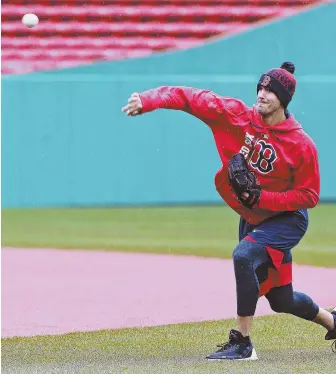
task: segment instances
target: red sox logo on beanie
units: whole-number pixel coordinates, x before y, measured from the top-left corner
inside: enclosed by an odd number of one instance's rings
[[[261,83],[262,86],[267,87],[269,84],[271,80],[270,76],[266,75],[265,74],[263,81]]]
[[[276,94],[285,109],[291,100],[295,92],[296,85],[296,81],[294,75],[295,67],[293,63],[289,62],[284,62],[280,68],[275,68],[268,71],[261,76],[258,83],[257,88],[257,93],[261,86],[268,87],[268,89]]]

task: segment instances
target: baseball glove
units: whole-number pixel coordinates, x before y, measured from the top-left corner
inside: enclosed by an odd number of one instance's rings
[[[249,168],[246,160],[243,154],[239,153],[232,156],[233,157],[229,160],[228,175],[229,179],[229,183],[233,191],[236,195],[239,201],[247,208],[252,209],[259,201],[261,193],[261,188],[253,172]]]

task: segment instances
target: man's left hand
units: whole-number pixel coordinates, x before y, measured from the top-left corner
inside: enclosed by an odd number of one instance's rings
[[[251,209],[257,205],[260,199],[261,192],[261,188],[253,172],[249,168],[246,160],[243,154],[239,153],[234,155],[233,155],[229,162],[228,174],[230,186],[240,202],[245,206],[250,209]]]

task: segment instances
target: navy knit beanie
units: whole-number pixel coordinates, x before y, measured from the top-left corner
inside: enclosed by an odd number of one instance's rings
[[[268,71],[261,75],[257,87],[257,93],[262,85],[263,86],[266,87],[276,95],[282,104],[285,110],[292,99],[294,95],[296,86],[296,80],[294,76],[295,68],[294,64],[291,62],[284,62],[280,68],[275,68]]]

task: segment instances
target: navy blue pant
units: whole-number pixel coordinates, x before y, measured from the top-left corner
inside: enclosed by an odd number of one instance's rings
[[[292,256],[291,251],[300,241],[307,231],[308,225],[308,214],[306,210],[293,212],[285,212],[266,220],[258,225],[251,225],[241,218],[239,228],[239,243],[233,252],[233,258],[236,281],[237,299],[237,316],[253,316],[255,312],[257,303],[259,297],[265,295],[269,302],[272,309],[277,312],[289,313],[308,320],[313,320],[317,315],[319,308],[308,296],[302,293],[293,291],[292,284]]]

